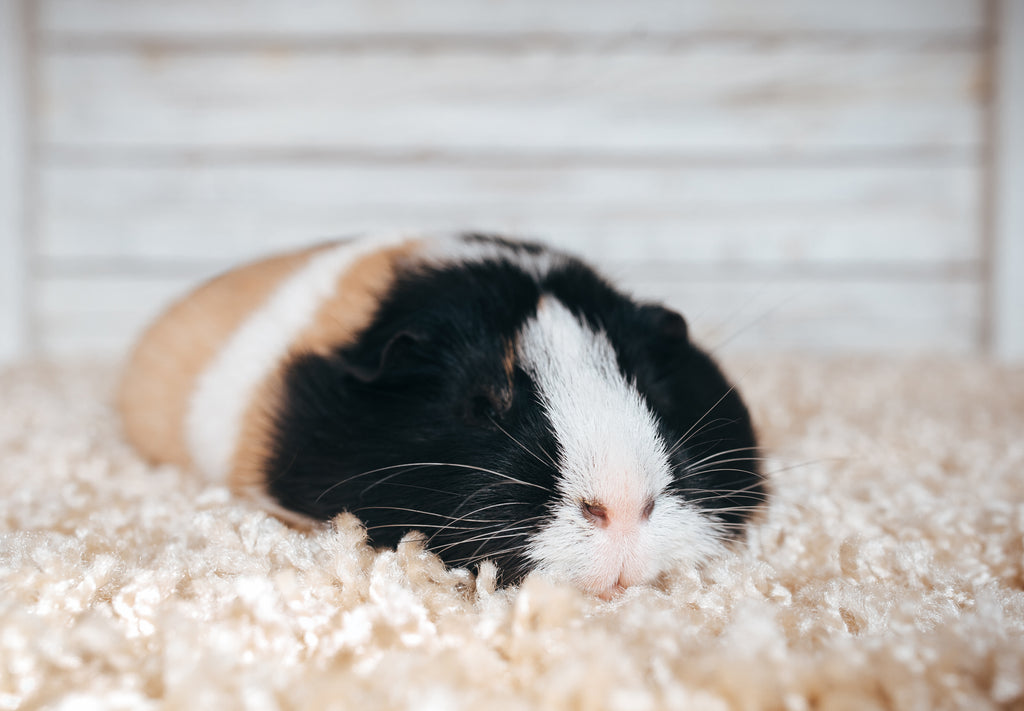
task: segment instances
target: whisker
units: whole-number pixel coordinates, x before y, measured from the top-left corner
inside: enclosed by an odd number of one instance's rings
[[[841,460],[821,459],[811,461],[803,462],[784,467],[779,467],[760,475],[760,480],[767,481],[781,474],[823,462],[834,461],[843,461]],[[712,468],[719,463],[716,462],[696,472],[692,473],[688,472],[683,476],[677,478],[677,482],[684,481],[692,476],[712,474],[716,472],[730,472],[753,473],[748,470],[738,469],[722,469]],[[756,461],[756,459],[741,458],[741,459],[731,461]],[[730,463],[730,461],[724,461],[720,463]],[[762,460],[767,461],[768,457]]]
[[[502,427],[494,418],[489,418],[492,423],[503,433],[525,451],[546,466],[551,466],[557,469],[557,465],[551,455],[547,452],[538,444],[538,446],[548,459],[547,462],[539,456]]]
[[[525,551],[528,546],[524,545],[510,547],[497,551],[490,552],[485,555],[474,555],[448,561],[448,565],[454,566],[463,565],[467,563],[478,562],[484,560],[497,558],[498,556]]]
[[[712,513],[716,515],[724,513],[737,513],[741,512],[748,513],[760,510],[759,506],[739,506],[737,507],[715,508]]]
[[[452,520],[457,522],[462,521],[470,523],[492,523],[494,519],[471,519],[463,517],[456,517],[446,514],[409,508],[393,506],[366,506],[351,510],[353,514],[358,514],[365,511],[377,510],[398,511]]]
[[[695,423],[684,433],[680,439],[682,441],[686,441],[687,439],[693,431],[707,416],[732,393],[736,390],[736,386],[732,385]]]
[[[365,471],[351,476],[336,482],[327,488],[316,498],[314,503],[319,503],[324,496],[336,488],[362,477],[376,473],[389,470],[423,466],[427,463],[409,463],[405,464],[391,465]]]
[[[493,508],[516,505],[527,505],[527,502],[504,502],[504,501],[478,508],[454,519],[451,523],[456,523],[461,521],[468,520],[467,517]],[[495,521],[495,525],[499,525],[508,523],[508,519],[500,519]],[[443,527],[429,537],[428,541],[445,529]],[[520,521],[524,519],[515,519],[512,521]]]
[[[698,467],[708,461],[713,461],[716,457],[720,457],[745,451],[758,451],[760,447],[754,446],[749,446],[747,447],[741,447],[725,450],[720,452],[716,452],[701,459],[695,462],[688,462],[686,466],[691,469]]]
[[[703,471],[708,468],[723,464],[738,462],[762,462],[771,461],[774,457],[764,456],[745,456],[726,459],[713,459],[704,462],[697,467],[685,465],[688,470],[695,471]]]
[[[363,511],[376,510],[382,510],[401,511],[450,519],[456,522],[462,521],[474,523],[494,523],[495,519],[471,519],[467,517],[482,511],[500,506],[527,505],[527,502],[504,502],[497,504],[493,504],[480,508],[458,517],[440,513],[393,506],[366,506],[351,510],[355,514]]]
[[[368,491],[381,484],[389,484],[391,479],[415,471],[429,467],[429,465],[418,465],[414,466],[411,466],[388,475],[368,485],[361,491],[361,495],[365,495]]]
[[[386,482],[379,482],[389,487],[404,488],[409,488],[434,493],[452,496],[457,496],[456,492],[429,487],[420,485],[403,483],[399,482],[388,481]],[[365,493],[366,489],[362,491]]]
[[[530,525],[517,525],[527,523],[544,518],[543,516],[536,516],[526,519],[516,520],[512,522],[507,526],[494,531],[485,532],[471,538],[454,541],[435,550],[439,554],[454,547],[479,540],[483,539],[485,543],[489,540],[506,533],[517,535],[523,535],[519,532],[530,531],[534,527]]]
[[[766,477],[757,474],[749,469],[731,468],[715,468],[700,472],[700,474],[707,475],[731,473],[735,473],[755,476],[758,484],[763,483]],[[685,478],[681,478],[676,481],[685,481],[690,476]],[[685,490],[690,491],[690,489]]]
[[[700,502],[713,501],[725,498],[730,498],[735,496],[753,492],[758,487],[763,485],[763,482],[756,482],[748,486],[737,489],[726,491],[719,489],[683,489],[678,492],[685,496],[695,496],[696,500]],[[697,499],[695,495],[714,494],[717,496],[701,496]]]
[[[673,446],[668,450],[668,456],[671,456],[693,439],[702,433],[709,432],[719,426],[724,426],[735,423],[736,420],[725,418],[717,418],[707,422],[698,429],[687,435],[684,435],[677,439]]]
[[[546,492],[550,492],[550,488],[534,483],[525,481],[505,474],[481,467],[463,464],[440,462],[412,462],[408,463],[387,466],[365,471],[336,482],[326,489],[316,498],[314,503],[318,503],[328,493],[338,487],[365,476],[384,471],[395,469],[404,469],[428,467],[448,467],[469,469],[499,477],[513,483],[540,489]]]
[[[678,490],[682,493],[698,493],[702,492],[719,494],[724,497],[746,492],[767,485],[767,480],[760,478],[756,478],[751,483],[737,489],[725,489],[721,487],[713,489],[697,489],[685,488]],[[750,474],[744,470],[722,470],[724,471]]]
[[[449,544],[434,551],[439,554],[452,548],[480,541],[481,543],[472,555],[476,555],[486,544],[492,541],[524,537],[523,531],[528,530],[524,528],[511,531],[507,533],[497,533],[490,535],[470,538]]]
[[[708,349],[709,354],[713,355],[717,355],[720,350],[741,335],[750,329],[756,326],[796,299],[801,295],[799,291],[791,294],[778,303],[764,311],[750,322],[714,346]],[[749,301],[741,307],[744,308],[750,303]],[[762,289],[767,286],[766,283]]]
[[[406,528],[413,530],[424,528],[440,529],[447,528],[454,530],[460,530],[477,531],[481,528],[478,526],[451,526],[451,523],[444,524],[404,523],[399,524],[381,524],[366,527],[368,531],[380,529],[393,528]]]
[[[741,463],[746,462],[755,463],[761,463],[771,461],[767,458],[737,458],[716,462],[711,462],[697,469],[688,469],[676,477],[676,481],[683,481],[717,471],[745,471],[752,474],[757,474],[763,478],[768,477],[768,473],[762,475],[752,469],[722,469],[717,465],[724,464]]]

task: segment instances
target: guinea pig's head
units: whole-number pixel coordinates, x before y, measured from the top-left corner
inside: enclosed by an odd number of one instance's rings
[[[346,510],[362,518],[372,543],[392,546],[409,530],[423,531],[428,547],[452,567],[494,559],[503,583],[514,583],[534,569],[600,595],[650,580],[672,567],[698,564],[735,537],[766,495],[750,419],[741,398],[709,357],[690,342],[684,318],[660,306],[638,304],[615,290],[581,262],[566,257],[533,269],[520,263],[534,254],[520,249],[503,258],[424,264],[403,271],[385,296],[370,326],[353,342],[329,354],[299,356],[287,368],[267,475],[269,493],[285,507],[322,520]]]

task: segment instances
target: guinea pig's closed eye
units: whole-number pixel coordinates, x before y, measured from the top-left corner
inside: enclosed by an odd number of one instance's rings
[[[506,388],[499,389],[487,387],[480,387],[469,396],[464,409],[464,416],[467,423],[476,426],[491,429],[499,429],[501,421],[511,408],[512,402],[512,392]]]

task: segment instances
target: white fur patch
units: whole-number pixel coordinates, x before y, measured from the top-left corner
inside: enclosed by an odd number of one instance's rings
[[[423,259],[441,264],[482,262],[487,261],[507,261],[517,266],[539,281],[554,268],[565,261],[567,257],[562,253],[547,247],[538,253],[531,253],[523,249],[518,250],[500,243],[483,240],[466,241],[462,236],[456,234],[435,237],[424,242]]]
[[[615,353],[605,333],[592,331],[558,301],[549,296],[542,299],[536,317],[524,326],[519,343],[521,362],[537,384],[544,407],[560,447],[558,494],[552,520],[534,537],[529,554],[541,570],[595,592],[604,592],[621,583],[628,585],[649,580],[670,565],[696,562],[715,552],[721,544],[712,524],[693,506],[665,492],[673,476],[656,420],[643,398],[618,370]],[[582,512],[581,502],[600,502],[610,513],[608,526],[595,526]],[[643,519],[642,510],[651,499],[656,503],[649,519]]]
[[[334,293],[341,274],[360,258],[375,251],[407,241],[408,237],[398,236],[380,239],[361,239],[342,243],[312,257],[308,263],[286,279],[274,293],[244,321],[198,379],[186,419],[185,434],[192,459],[198,468],[213,480],[224,481],[228,475],[245,413],[257,388],[279,364],[293,342],[312,321],[320,305]]]

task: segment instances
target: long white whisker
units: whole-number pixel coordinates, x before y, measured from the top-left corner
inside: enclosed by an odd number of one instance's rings
[[[735,506],[733,507],[715,508],[709,512],[716,515],[723,513],[744,512],[752,512],[760,510],[760,506]]]
[[[704,457],[695,462],[687,462],[685,466],[691,471],[697,469],[706,463],[713,462],[717,458],[726,456],[742,452],[758,452],[760,447],[754,446],[736,448],[720,451]]]
[[[352,513],[357,515],[361,512],[366,511],[376,510],[399,511],[440,518],[449,519],[456,522],[461,521],[472,523],[494,523],[493,519],[471,519],[463,517],[455,517],[445,514],[409,508],[392,506],[366,506],[353,509]]]
[[[717,496],[705,497],[701,497],[696,500],[699,502],[704,502],[730,498],[734,496],[750,492],[765,485],[764,481],[759,480],[749,485],[736,489],[727,490],[717,489],[682,489],[678,492],[683,495],[706,494],[717,494]]]
[[[405,468],[390,474],[370,484],[363,489],[360,494],[365,495],[368,491],[381,484],[388,484],[394,478],[410,472],[429,467],[431,465],[416,465]]]
[[[477,466],[453,463],[439,462],[412,462],[408,463],[387,466],[365,471],[336,482],[322,492],[314,502],[317,503],[328,493],[336,488],[359,478],[380,472],[395,469],[406,469],[428,467],[449,467],[470,469],[502,478],[510,482],[541,489],[546,492],[551,491],[546,487],[518,479],[512,476]]]
[[[674,445],[669,449],[668,454],[670,456],[674,454],[692,440],[702,433],[711,431],[717,425],[722,426],[736,422],[735,420],[724,418],[716,418],[705,423],[698,429],[677,439]]]
[[[541,447],[541,451],[548,457],[548,461],[544,461],[541,457],[534,452],[503,428],[494,418],[489,418],[492,423],[503,433],[507,436],[521,448],[536,459],[546,466],[551,466],[557,469],[557,465],[549,454]]]
[[[454,541],[435,550],[435,552],[439,554],[451,548],[480,540],[486,541],[505,534],[513,535],[520,535],[524,532],[532,530],[533,525],[524,525],[536,520],[543,519],[542,515],[525,519],[517,520],[510,522],[508,526],[491,531],[487,531],[475,536],[457,541]]]
[[[382,524],[369,526],[367,530],[373,530],[391,528],[407,528],[411,530],[415,530],[423,528],[438,529],[450,528],[454,530],[478,531],[481,527],[477,526],[452,526],[451,523],[441,524],[406,523],[394,524]]]
[[[519,546],[515,546],[496,551],[489,552],[485,555],[476,554],[469,556],[449,561],[448,564],[454,566],[493,558],[510,553],[520,552],[526,550],[526,545],[524,544]]]
[[[474,515],[483,511],[495,508],[516,505],[527,505],[527,502],[500,502],[478,508],[463,515],[463,516],[453,519],[452,523],[468,520],[466,517]],[[500,519],[494,523],[497,525],[508,523],[507,519]],[[432,535],[428,541],[445,529],[442,527]],[[515,522],[521,519],[514,519]]]
[[[736,386],[732,385],[695,423],[684,433],[680,439],[680,441],[685,441],[693,431],[714,409],[732,393],[736,390]],[[673,445],[673,451],[675,448]]]

